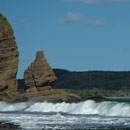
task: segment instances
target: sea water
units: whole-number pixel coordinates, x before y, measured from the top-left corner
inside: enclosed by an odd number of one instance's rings
[[[21,130],[57,130],[61,129],[66,130],[127,130],[125,129],[130,130],[130,104],[128,103],[108,102],[103,102],[97,103],[94,101],[90,100],[78,103],[58,103],[38,102],[33,102],[31,101],[19,103],[13,103],[0,102],[0,122],[3,121],[8,123],[12,123],[18,125],[23,129]]]

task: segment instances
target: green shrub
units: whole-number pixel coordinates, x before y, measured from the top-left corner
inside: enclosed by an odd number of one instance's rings
[[[68,93],[72,93],[77,94],[80,96],[84,98],[97,97],[97,96],[100,97],[98,96],[105,97],[130,97],[130,90],[111,90],[97,89],[88,90],[84,89],[86,90],[71,89],[65,89]]]
[[[5,18],[0,12],[0,24],[1,22],[4,26],[5,24],[7,28],[11,28],[11,26],[7,19],[6,20],[6,16]]]

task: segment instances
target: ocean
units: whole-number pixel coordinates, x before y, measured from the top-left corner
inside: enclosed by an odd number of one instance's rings
[[[12,123],[20,126],[22,130],[74,130],[130,130],[130,103],[107,102],[103,102],[97,103],[92,100],[82,102],[78,103],[58,103],[38,102],[33,102],[31,101],[19,103],[8,103],[1,101],[0,104],[0,122],[3,122]]]

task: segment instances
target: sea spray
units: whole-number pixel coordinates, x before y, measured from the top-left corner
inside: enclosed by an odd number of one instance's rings
[[[12,123],[18,125],[24,130],[35,130],[52,129],[50,130],[57,129],[68,129],[77,130],[81,129],[90,130],[116,130],[120,128],[121,130],[130,129],[130,104],[128,103],[107,102],[103,102],[97,103],[95,101],[89,100],[87,101],[76,103],[64,103],[66,102],[60,103],[36,102],[32,102],[12,103],[0,102],[0,120],[1,122]]]
[[[7,111],[21,111],[29,107],[30,106],[30,102],[26,102],[16,103],[8,103],[3,101],[1,102],[0,103],[0,111],[6,112]]]
[[[115,116],[120,116],[129,117],[130,115],[130,105],[129,103],[125,103],[109,102],[104,102],[96,103],[95,101],[90,100],[86,101],[77,103],[64,103],[66,102],[61,103],[57,103],[39,102],[28,102],[16,103],[12,103],[0,102],[0,111],[3,112],[10,111],[8,112],[15,111],[32,112],[38,112],[45,113],[52,112],[57,113],[59,112],[71,114],[89,114],[94,115],[94,114],[98,115]]]

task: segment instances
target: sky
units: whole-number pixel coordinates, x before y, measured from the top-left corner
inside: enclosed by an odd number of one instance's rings
[[[72,71],[90,71],[94,70],[113,71],[130,71],[130,0],[0,0],[0,11],[3,15],[7,17],[13,28],[20,55],[19,58],[19,70],[16,78],[23,78],[23,74],[25,70],[35,59],[35,55],[38,50],[44,50],[45,55],[48,62],[52,68],[57,68],[66,69]]]

